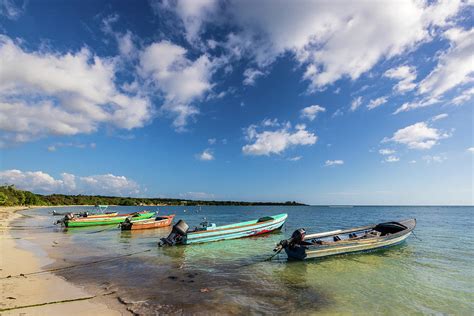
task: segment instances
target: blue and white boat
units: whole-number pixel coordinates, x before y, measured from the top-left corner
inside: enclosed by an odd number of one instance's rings
[[[244,222],[221,226],[217,226],[206,222],[201,224],[201,227],[198,227],[192,230],[189,230],[189,226],[181,219],[175,226],[174,224],[171,234],[166,238],[162,238],[159,244],[160,246],[171,245],[176,245],[180,244],[187,245],[195,243],[202,243],[230,239],[234,239],[254,236],[272,232],[273,231],[281,229],[287,218],[288,214],[281,214],[277,215],[261,217],[261,218]]]

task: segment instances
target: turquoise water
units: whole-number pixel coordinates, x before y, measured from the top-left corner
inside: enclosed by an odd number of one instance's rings
[[[45,250],[56,262],[49,267],[58,267],[151,249],[151,251],[112,261],[64,271],[59,274],[71,281],[90,288],[113,290],[129,304],[130,309],[143,314],[163,313],[244,314],[440,314],[469,315],[474,314],[474,279],[473,258],[474,242],[473,223],[474,207],[201,207],[145,207],[140,209],[160,210],[160,214],[175,214],[189,223],[191,227],[197,225],[203,218],[220,225],[281,213],[289,213],[289,219],[281,232],[259,237],[170,248],[157,248],[158,239],[168,234],[170,228],[122,233],[115,227],[96,227],[64,230],[52,227],[51,209],[33,210],[23,213],[32,217],[24,218],[21,225],[39,227],[13,231],[19,238],[28,238]],[[273,246],[280,240],[289,236],[297,228],[304,227],[310,233],[407,218],[417,218],[416,237],[410,236],[404,244],[378,252],[340,256],[319,260],[300,262],[287,262],[284,252],[269,262],[264,262],[272,253]],[[122,213],[131,212],[131,207],[109,207]]]

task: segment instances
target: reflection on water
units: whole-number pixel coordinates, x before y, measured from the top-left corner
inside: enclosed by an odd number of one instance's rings
[[[290,215],[283,231],[259,237],[177,247],[157,248],[157,240],[168,235],[170,227],[138,231],[121,231],[116,227],[103,226],[68,229],[51,228],[52,219],[47,209],[26,212],[32,217],[24,219],[21,225],[44,226],[49,228],[13,232],[17,238],[31,238],[55,260],[54,268],[148,250],[136,255],[98,264],[62,271],[62,276],[81,285],[115,291],[135,312],[142,313],[262,314],[373,313],[408,314],[417,312],[428,313],[473,314],[474,277],[472,265],[473,234],[470,228],[473,223],[473,207],[355,207],[351,208],[301,207],[264,207],[219,207],[187,208],[186,214],[180,207],[170,207],[168,211],[187,221],[191,227],[199,224],[203,217],[218,224],[231,223],[284,212]],[[383,221],[415,217],[419,220],[416,233],[422,240],[410,237],[406,243],[396,247],[366,254],[346,255],[306,262],[288,261],[283,253],[269,262],[264,260],[271,256],[273,247],[278,241],[290,235],[295,228],[303,227],[312,232],[357,226]],[[131,212],[127,207],[111,208],[123,213]],[[451,236],[462,230],[462,235],[455,239]]]

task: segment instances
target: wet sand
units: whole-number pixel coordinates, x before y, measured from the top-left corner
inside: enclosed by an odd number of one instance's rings
[[[48,258],[29,250],[22,249],[18,247],[19,240],[12,237],[11,229],[16,229],[12,226],[12,221],[21,217],[17,212],[26,209],[25,207],[0,207],[0,315],[119,315],[130,314],[120,303],[111,306],[112,297],[106,298],[103,294],[113,296],[111,292],[93,293],[87,292],[83,289],[68,282],[64,279],[51,273],[45,273],[28,276],[31,272],[42,271],[42,267],[51,262]],[[27,308],[18,308],[31,305],[41,305]],[[61,302],[65,302],[42,305],[49,302]],[[27,276],[18,276],[25,273]],[[84,300],[73,301],[79,299]]]

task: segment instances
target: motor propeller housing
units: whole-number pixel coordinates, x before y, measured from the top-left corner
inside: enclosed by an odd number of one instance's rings
[[[158,246],[167,246],[165,245],[172,246],[181,243],[182,239],[186,236],[189,229],[189,225],[184,221],[183,220],[179,220],[173,227],[171,232],[168,237],[164,238],[161,238],[159,242],[158,241]]]

